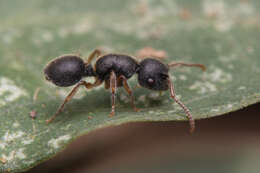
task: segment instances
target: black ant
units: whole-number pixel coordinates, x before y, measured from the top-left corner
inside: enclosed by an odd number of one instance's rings
[[[134,110],[139,112],[139,109],[135,107],[133,94],[127,82],[127,80],[137,73],[140,86],[153,90],[160,91],[170,90],[170,95],[182,108],[188,117],[190,126],[190,132],[193,132],[195,128],[195,122],[189,110],[181,101],[176,98],[175,91],[168,72],[170,68],[179,66],[200,67],[203,71],[206,69],[204,65],[200,64],[191,64],[180,62],[173,62],[166,65],[155,59],[147,58],[138,63],[132,56],[120,54],[111,54],[101,55],[101,51],[96,49],[90,55],[87,61],[85,63],[79,56],[73,55],[64,55],[53,60],[44,69],[45,78],[49,81],[60,87],[67,87],[77,84],[70,92],[58,109],[56,113],[52,117],[46,121],[48,123],[54,120],[54,119],[63,109],[66,103],[68,103],[77,91],[79,87],[83,85],[87,90],[99,86],[104,82],[105,89],[111,89],[112,101],[112,109],[109,116],[113,116],[115,113],[115,96],[117,87],[124,87],[131,98],[131,103]],[[84,77],[95,77],[95,82],[91,84],[81,79]],[[94,66],[91,65],[92,60],[97,57],[99,57]]]

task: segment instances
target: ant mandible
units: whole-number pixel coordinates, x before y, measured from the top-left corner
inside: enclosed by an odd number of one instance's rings
[[[75,85],[58,109],[56,113],[49,119],[45,122],[50,123],[62,111],[66,103],[68,103],[75,94],[79,87],[83,85],[87,90],[99,86],[104,82],[105,89],[111,89],[112,109],[109,116],[113,116],[115,113],[115,95],[118,87],[124,87],[131,98],[131,103],[134,110],[139,112],[139,109],[135,107],[133,94],[127,82],[127,80],[137,73],[140,86],[153,90],[160,91],[170,90],[170,95],[173,100],[180,105],[186,114],[189,120],[191,134],[195,129],[195,122],[188,108],[178,99],[176,97],[173,83],[172,83],[168,72],[171,67],[183,66],[194,67],[200,67],[203,71],[206,69],[204,65],[200,64],[191,64],[180,62],[172,62],[166,65],[155,59],[147,58],[138,63],[132,56],[120,54],[110,54],[102,55],[100,50],[96,49],[91,53],[86,62],[83,61],[79,56],[73,55],[64,55],[59,57],[48,63],[44,70],[45,78],[49,81],[60,87],[67,87]],[[90,83],[82,80],[83,77],[95,77],[95,83]],[[97,57],[98,58],[94,66],[91,65],[92,60]]]

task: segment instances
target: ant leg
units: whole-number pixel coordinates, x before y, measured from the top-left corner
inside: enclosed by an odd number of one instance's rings
[[[83,84],[84,82],[82,81],[80,82],[73,88],[65,99],[64,101],[60,106],[56,112],[50,119],[46,120],[46,123],[49,123],[54,120],[57,115],[62,112],[63,109],[66,103],[68,103],[75,94],[80,86],[85,84]]]
[[[60,106],[56,112],[50,119],[46,120],[46,123],[50,123],[51,122],[55,119],[57,115],[63,111],[65,104],[69,102],[74,95],[75,95],[78,90],[79,87],[83,85],[87,88],[85,89],[90,89],[99,85],[102,83],[100,80],[96,80],[94,84],[88,83],[84,81],[81,81],[73,88],[65,99],[63,103]]]
[[[167,65],[170,67],[175,67],[184,66],[193,67],[197,67],[201,68],[202,71],[205,71],[206,69],[205,65],[201,64],[193,64],[181,62],[172,62]]]
[[[86,64],[90,64],[94,58],[100,56],[101,55],[101,51],[99,49],[95,49],[89,56],[87,60]]]
[[[133,88],[133,90],[138,89],[136,88],[141,88],[140,84],[137,83]]]
[[[170,96],[174,99],[176,103],[180,105],[186,114],[189,120],[190,128],[190,133],[193,133],[195,129],[195,122],[191,114],[189,109],[179,100],[177,99],[175,94],[174,87],[173,83],[171,82],[169,78],[168,79],[168,84],[170,88]]]
[[[93,83],[94,84],[83,81],[84,82],[83,85],[84,85],[86,89],[91,89],[100,85],[104,82],[102,81],[97,78],[96,78],[95,82]]]
[[[119,78],[123,80],[123,84],[124,88],[127,92],[131,98],[131,103],[134,110],[135,111],[137,112],[141,110],[135,106],[134,101],[134,97],[132,91],[127,82],[127,78],[125,76],[121,75]]]
[[[111,93],[112,109],[110,115],[109,113],[109,117],[110,117],[114,116],[115,112],[115,104],[116,94],[117,84],[117,80],[116,75],[114,71],[111,71],[110,76],[110,85]]]
[[[109,89],[110,87],[110,81],[109,80],[105,80],[104,85],[104,87],[105,89]]]

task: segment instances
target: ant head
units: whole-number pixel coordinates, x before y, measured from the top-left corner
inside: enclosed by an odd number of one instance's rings
[[[169,79],[168,71],[168,67],[159,61],[154,59],[148,58],[140,62],[140,67],[138,73],[138,80],[140,85],[146,88],[154,90],[166,90],[169,88],[168,83],[168,77]]]
[[[80,57],[72,55],[65,55],[55,59],[48,64],[47,65],[44,70],[45,78],[53,83],[58,86],[64,87],[71,86],[75,84],[80,81],[84,74],[85,70],[85,66],[84,62]]]

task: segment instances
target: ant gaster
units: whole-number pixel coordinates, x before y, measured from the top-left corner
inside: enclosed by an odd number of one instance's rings
[[[205,70],[205,66],[201,64],[191,64],[180,62],[173,62],[166,65],[155,59],[147,58],[138,63],[132,56],[120,54],[111,54],[101,55],[101,51],[96,49],[91,53],[86,62],[83,61],[79,56],[71,55],[64,55],[55,59],[48,64],[47,65],[44,70],[45,78],[49,81],[60,87],[67,87],[75,85],[58,109],[56,113],[52,117],[46,121],[48,123],[54,120],[54,119],[63,109],[66,103],[68,103],[75,94],[79,87],[83,85],[86,89],[90,89],[100,85],[104,82],[105,89],[111,89],[112,109],[109,116],[113,116],[115,113],[115,95],[118,87],[124,87],[131,98],[131,103],[134,110],[139,112],[139,109],[135,107],[133,94],[128,84],[127,80],[137,73],[140,86],[153,90],[160,91],[170,90],[170,95],[173,100],[180,105],[188,117],[190,126],[190,132],[193,132],[195,128],[195,122],[188,108],[178,99],[176,97],[173,84],[168,73],[170,67],[184,66],[195,67],[199,67],[203,70]],[[81,79],[84,77],[95,77],[95,82],[91,84]],[[94,66],[91,65],[92,60],[97,57],[99,57]]]

